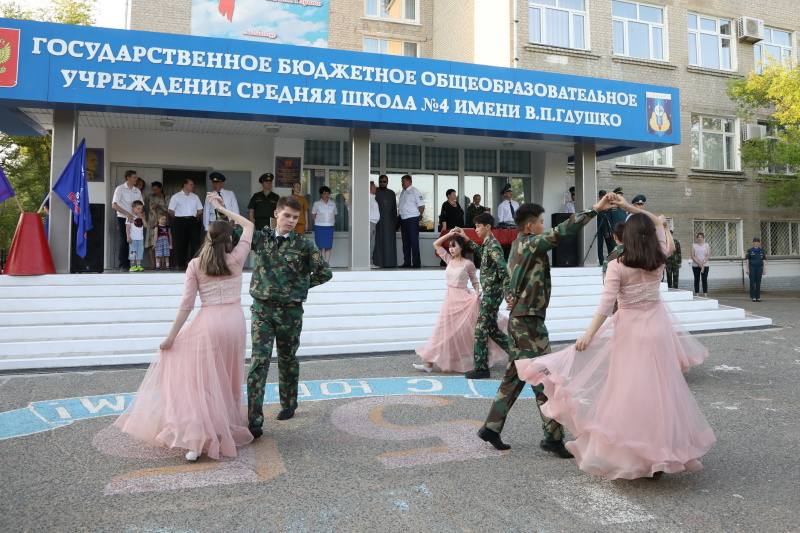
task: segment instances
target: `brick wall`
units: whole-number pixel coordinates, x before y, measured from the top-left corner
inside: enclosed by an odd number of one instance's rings
[[[192,0],[132,0],[131,7],[130,21],[132,30],[148,31],[178,34],[191,34],[191,10]]]
[[[475,11],[474,0],[436,0],[433,6],[434,36],[432,45],[433,53],[431,57],[437,59],[470,63],[474,61],[475,33]]]

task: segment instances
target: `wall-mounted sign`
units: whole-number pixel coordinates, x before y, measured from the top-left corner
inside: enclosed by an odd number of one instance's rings
[[[275,187],[291,188],[294,183],[301,182],[301,157],[275,157]]]

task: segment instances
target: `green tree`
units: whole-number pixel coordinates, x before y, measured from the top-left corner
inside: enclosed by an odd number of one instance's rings
[[[51,141],[50,137],[23,137],[11,136],[0,133],[0,163],[26,212],[35,212],[39,207],[46,193],[49,189]],[[94,25],[95,0],[53,0],[44,8],[28,9],[16,1],[3,2],[0,6],[0,17],[42,21],[78,25]],[[7,249],[10,245],[19,217],[19,212],[14,200],[8,200],[0,204],[0,248]]]
[[[733,80],[728,84],[728,95],[737,105],[737,113],[744,123],[754,123],[757,114],[768,115],[768,138],[748,140],[741,145],[741,154],[743,166],[759,171],[759,181],[767,185],[766,202],[769,207],[800,207],[800,177],[797,172],[800,167],[800,65],[793,66],[778,62],[764,63],[761,72],[754,71],[744,78]]]

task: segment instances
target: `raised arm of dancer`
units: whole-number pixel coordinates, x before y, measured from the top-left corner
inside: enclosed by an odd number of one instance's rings
[[[208,193],[208,198],[217,210],[222,213],[242,227],[242,236],[252,236],[254,231],[254,223],[247,218],[244,217],[235,212],[229,210],[221,205],[222,200],[220,196],[213,193]]]
[[[449,231],[441,236],[435,241],[433,243],[434,248],[437,253],[443,246],[444,242],[448,240],[454,236],[459,235],[455,228]]]

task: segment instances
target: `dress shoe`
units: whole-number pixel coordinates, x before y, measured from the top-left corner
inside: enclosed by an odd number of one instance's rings
[[[483,369],[481,370],[475,370],[465,373],[465,379],[485,379],[490,377],[490,371],[487,369]]]
[[[432,373],[433,368],[422,364],[412,364],[413,368],[417,369],[417,370],[430,373],[431,371]]]
[[[185,457],[187,461],[189,461],[193,462],[197,460],[200,455],[198,452],[190,451],[186,453]]]
[[[564,445],[563,440],[554,441],[542,440],[540,443],[540,448],[544,450],[555,454],[564,459],[574,458],[574,455],[566,449]]]
[[[500,434],[486,427],[482,427],[477,433],[478,437],[485,441],[490,443],[495,449],[500,450],[507,450],[511,448],[510,445],[503,442],[500,437]]]
[[[406,269],[411,268],[411,265],[402,264],[397,268]]]
[[[295,412],[295,408],[289,408],[285,409],[282,409],[279,413],[276,418],[278,420],[286,420],[290,419],[294,416]]]
[[[249,426],[248,429],[255,440],[263,435],[263,430],[261,426]]]
[[[421,267],[421,265],[413,265],[409,268],[416,269],[420,269]]]

